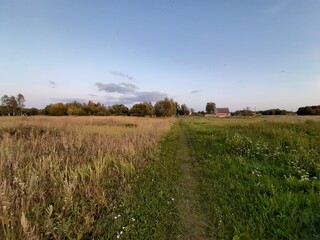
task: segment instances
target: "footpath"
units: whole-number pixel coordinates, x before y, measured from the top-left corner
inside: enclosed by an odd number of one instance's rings
[[[205,229],[206,229],[206,220],[205,215],[201,212],[198,192],[198,183],[196,178],[193,172],[192,159],[189,148],[188,144],[187,133],[185,129],[180,125],[179,141],[179,145],[177,150],[177,154],[180,162],[181,168],[181,175],[179,183],[178,198],[177,209],[178,207],[178,213],[181,220],[181,232],[178,236],[178,239],[187,240],[204,240],[208,239]]]

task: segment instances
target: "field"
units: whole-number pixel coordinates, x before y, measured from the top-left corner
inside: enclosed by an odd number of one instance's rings
[[[156,146],[165,133],[169,130],[172,124],[172,120],[113,117],[106,118],[102,117],[58,117],[12,118],[0,118],[0,225],[0,239],[91,239],[103,236],[107,239],[115,237],[120,230],[115,221],[119,214],[118,208],[126,193],[130,191],[130,181],[134,180],[135,173],[145,166],[146,162],[154,157],[157,150]]]
[[[118,117],[52,117],[0,118],[0,239],[320,239],[320,119],[294,116],[280,117],[265,117],[218,119],[198,117],[184,117],[173,119]]]
[[[189,145],[192,150],[191,154],[194,159],[193,165],[195,174],[199,181],[200,204],[207,217],[207,224],[206,229],[209,237],[217,239],[320,239],[320,233],[320,131],[320,125],[319,118],[273,117],[269,118],[235,119],[194,119],[183,121],[183,127],[187,129]]]

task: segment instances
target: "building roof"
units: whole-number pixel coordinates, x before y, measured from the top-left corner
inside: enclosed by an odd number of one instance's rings
[[[216,114],[223,113],[227,114],[230,113],[229,108],[216,108]]]

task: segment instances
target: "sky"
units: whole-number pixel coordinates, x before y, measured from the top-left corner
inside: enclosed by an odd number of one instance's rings
[[[295,111],[301,106],[320,105],[320,0],[153,0],[26,0],[0,0],[0,95],[16,95],[21,92],[25,97],[27,107],[44,108],[47,104],[73,101],[86,102],[90,100],[108,105],[123,103],[130,107],[134,103],[148,101],[154,102],[167,97],[172,98],[180,104],[184,103],[198,111],[204,110],[207,102],[215,102],[217,107],[229,107],[230,111],[240,110],[249,107],[253,110],[263,110],[273,108],[278,108]]]

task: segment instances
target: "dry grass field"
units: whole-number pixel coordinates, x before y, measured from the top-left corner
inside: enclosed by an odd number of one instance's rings
[[[106,231],[107,223],[114,220],[115,214],[114,209],[120,200],[130,189],[128,182],[145,163],[154,156],[158,142],[170,128],[174,119],[160,119],[125,117],[42,117],[0,117],[0,239],[69,239],[94,238]]]

